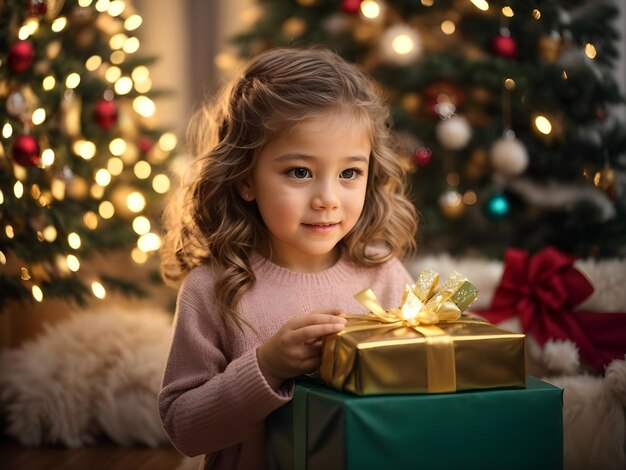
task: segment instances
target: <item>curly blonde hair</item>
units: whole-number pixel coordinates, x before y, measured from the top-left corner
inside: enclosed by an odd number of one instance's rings
[[[193,177],[170,202],[165,212],[165,234],[161,251],[162,274],[167,283],[176,284],[195,266],[208,263],[216,272],[215,296],[225,319],[230,318],[241,328],[242,320],[238,317],[236,307],[243,294],[256,282],[248,257],[252,249],[269,256],[270,250],[266,228],[255,203],[242,200],[238,189],[249,176],[262,149],[278,134],[308,119],[336,112],[349,113],[367,124],[371,141],[370,166],[364,208],[356,225],[341,242],[352,261],[364,266],[374,266],[395,256],[400,257],[415,249],[417,216],[415,208],[408,198],[405,183],[405,172],[393,150],[389,112],[377,87],[358,67],[347,62],[332,51],[316,48],[282,48],[267,51],[251,59],[240,74],[214,100],[203,105],[191,120],[187,136],[195,159]],[[372,245],[385,245],[386,251],[365,250]]]

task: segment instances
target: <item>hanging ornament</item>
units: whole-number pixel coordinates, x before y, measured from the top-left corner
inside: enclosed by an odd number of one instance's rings
[[[19,90],[17,91],[11,92],[7,98],[6,105],[7,112],[11,115],[17,117],[23,115],[28,111],[29,107],[27,103],[24,95]]]
[[[493,219],[500,219],[506,216],[510,211],[510,203],[507,197],[502,193],[497,192],[493,194],[487,199],[485,208],[488,216]]]
[[[467,120],[463,116],[453,115],[449,118],[441,121],[436,128],[436,135],[443,148],[447,150],[459,150],[466,146],[470,140],[472,136],[471,128]]]
[[[415,150],[415,151],[412,157],[412,162],[418,166],[424,167],[429,165],[432,159],[432,152],[430,148],[426,147],[422,147]]]
[[[607,193],[611,198],[616,199],[618,195],[616,185],[615,171],[606,163],[603,168],[595,173],[593,177],[593,182],[595,186],[601,189]]]
[[[431,115],[443,118],[447,118],[457,109],[462,106],[465,100],[465,94],[461,88],[456,84],[447,80],[441,80],[428,85],[424,90],[426,108]]]
[[[12,156],[15,161],[22,166],[27,167],[32,167],[38,165],[40,161],[40,150],[39,145],[36,139],[30,135],[24,134],[17,137],[13,143],[12,150]]]
[[[501,57],[508,58],[514,58],[517,54],[517,45],[513,38],[510,35],[510,31],[506,28],[502,28],[499,34],[492,38],[491,43],[491,49],[493,53]]]
[[[355,15],[359,12],[362,1],[363,0],[342,0],[341,5],[342,10],[346,13],[348,14]]]
[[[32,42],[28,40],[21,40],[12,44],[8,53],[8,64],[11,71],[15,73],[23,72],[30,68],[35,56],[34,48]]]
[[[47,13],[48,9],[47,0],[28,0],[26,6],[26,16],[30,17],[34,17],[41,18]]]
[[[149,152],[152,148],[154,144],[154,142],[150,137],[146,136],[141,136],[137,144],[138,147],[141,152],[145,154]]]
[[[524,172],[528,165],[529,159],[527,151],[524,145],[513,134],[504,137],[495,141],[490,150],[490,157],[492,165],[497,173],[503,176],[507,177],[519,175]]]
[[[452,219],[460,217],[464,213],[465,209],[465,205],[463,201],[462,195],[454,189],[449,189],[442,194],[439,198],[439,203],[442,213],[448,218]]]
[[[406,65],[412,63],[421,55],[423,47],[421,37],[416,29],[406,24],[397,24],[388,28],[383,34],[380,40],[380,45],[381,59],[386,62],[396,65]]]
[[[97,125],[103,129],[108,130],[112,128],[117,123],[118,117],[118,111],[116,102],[114,100],[110,100],[102,99],[95,106],[93,115]]]

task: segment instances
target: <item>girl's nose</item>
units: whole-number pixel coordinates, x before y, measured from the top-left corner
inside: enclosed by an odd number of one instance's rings
[[[317,186],[316,191],[312,199],[312,205],[313,209],[318,210],[333,210],[339,208],[340,202],[338,197],[336,188],[334,188],[332,184],[321,184]]]

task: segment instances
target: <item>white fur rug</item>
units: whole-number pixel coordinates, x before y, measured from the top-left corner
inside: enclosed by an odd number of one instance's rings
[[[127,446],[138,444],[156,447],[168,441],[160,423],[156,402],[171,335],[171,318],[164,314],[152,312],[129,312],[109,310],[97,312],[76,314],[68,320],[46,328],[43,334],[17,349],[4,352],[0,360],[0,404],[6,424],[6,432],[25,446],[36,446],[44,444],[59,444],[72,448],[94,443],[99,438],[106,436],[119,445]]]

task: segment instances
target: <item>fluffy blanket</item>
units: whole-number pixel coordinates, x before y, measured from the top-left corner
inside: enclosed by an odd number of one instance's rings
[[[111,310],[76,314],[66,321],[47,327],[42,335],[14,350],[5,351],[0,359],[0,403],[7,433],[27,447],[50,443],[74,448],[93,443],[104,436],[121,445],[128,446],[138,444],[155,447],[168,441],[160,423],[156,402],[171,336],[171,318],[164,314],[152,312],[128,312]]]

